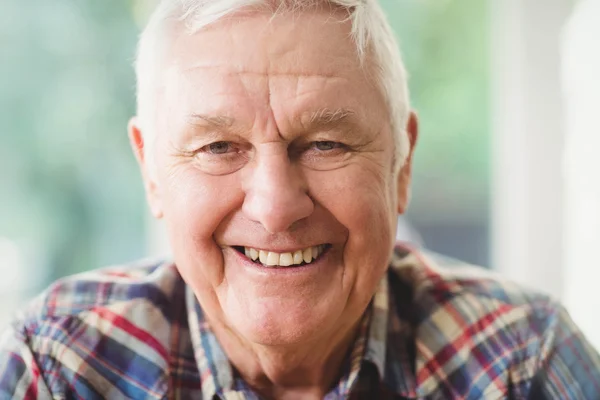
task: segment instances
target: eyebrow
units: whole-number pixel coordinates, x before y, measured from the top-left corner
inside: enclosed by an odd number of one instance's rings
[[[300,122],[304,129],[311,130],[339,125],[345,123],[350,123],[356,113],[353,110],[345,108],[338,108],[333,110],[328,108],[323,108],[315,111],[303,113],[300,117]],[[190,123],[197,125],[201,125],[219,129],[230,129],[234,124],[236,119],[223,115],[211,116],[203,114],[195,113],[189,116]]]
[[[344,108],[340,108],[333,110],[327,108],[323,108],[316,111],[303,114],[301,120],[303,126],[308,129],[314,129],[322,127],[327,127],[349,122],[354,118],[355,112],[349,109]]]
[[[215,128],[224,129],[229,128],[233,125],[235,120],[233,118],[222,115],[216,116],[209,116],[207,115],[194,113],[189,116],[190,123],[197,125],[202,125],[209,126]]]

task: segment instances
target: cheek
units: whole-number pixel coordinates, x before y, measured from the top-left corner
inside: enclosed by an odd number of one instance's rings
[[[164,219],[168,230],[169,238],[177,264],[183,274],[194,275],[188,282],[206,282],[213,286],[221,282],[223,275],[223,267],[222,252],[214,241],[213,234],[221,222],[240,205],[240,191],[234,177],[217,177],[204,175],[191,166],[182,166],[174,169],[162,178],[161,194],[163,199]]]
[[[394,196],[395,188],[393,181],[388,175],[370,170],[360,165],[352,165],[336,171],[324,172],[327,176],[309,178],[309,182],[323,182],[311,185],[311,191],[318,202],[330,212],[342,224],[349,230],[351,239],[362,243],[373,242],[388,242],[394,240],[386,236],[392,235],[396,222],[396,205]]]
[[[327,209],[348,231],[348,237],[344,250],[344,261],[347,278],[355,280],[351,284],[355,287],[374,287],[385,270],[394,245],[396,224],[397,218],[395,207],[394,193],[395,187],[389,173],[385,174],[373,172],[363,166],[356,165],[334,172],[329,172],[330,176],[320,180],[328,183],[314,189],[314,193],[321,205]]]
[[[192,166],[183,166],[167,176],[165,176],[162,193],[164,199],[165,217],[168,221],[190,228],[190,233],[194,235],[195,239],[202,240],[210,238],[223,219],[234,209],[241,204],[242,194],[238,181],[234,175],[226,176],[212,176],[201,173]]]

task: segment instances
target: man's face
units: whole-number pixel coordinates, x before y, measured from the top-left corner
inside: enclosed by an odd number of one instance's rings
[[[146,176],[152,208],[164,217],[178,270],[195,293],[209,319],[223,323],[239,336],[256,343],[279,345],[309,342],[330,337],[356,323],[371,298],[387,266],[395,235],[396,217],[408,180],[393,172],[394,143],[385,102],[370,75],[374,74],[367,63],[361,68],[350,34],[350,22],[342,22],[344,14],[317,11],[277,16],[257,13],[218,23],[192,36],[180,32],[172,43],[158,109],[155,149],[156,177]]]

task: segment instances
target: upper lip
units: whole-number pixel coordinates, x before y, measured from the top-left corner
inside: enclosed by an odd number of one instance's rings
[[[326,245],[329,243],[316,243],[318,244],[304,245],[300,245],[292,247],[288,246],[284,247],[273,246],[271,245],[265,246],[261,245],[257,246],[253,245],[236,245],[228,246],[233,248],[237,247],[246,248],[251,248],[255,249],[259,251],[264,251],[280,253],[292,253],[296,251],[305,249],[311,247],[322,245]]]

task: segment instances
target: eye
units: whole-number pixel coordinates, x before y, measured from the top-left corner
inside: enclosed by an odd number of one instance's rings
[[[316,141],[318,142],[314,142],[314,146],[317,150],[322,151],[330,151],[344,146],[340,143],[331,141]]]
[[[310,139],[303,143],[301,141],[297,145],[290,148],[290,158],[302,165],[311,169],[324,171],[337,168],[342,166],[355,154],[355,150],[351,145],[333,140],[318,140],[310,141]]]
[[[224,141],[222,140],[207,144],[190,154],[193,158],[195,167],[208,174],[217,176],[232,173],[237,171],[247,163],[251,155],[251,151],[250,146],[246,143],[235,141]]]
[[[233,145],[232,147],[231,143],[222,141],[223,142],[218,142],[212,143],[206,146],[205,149],[208,153],[215,154],[215,155],[226,154],[232,150],[233,150]]]

